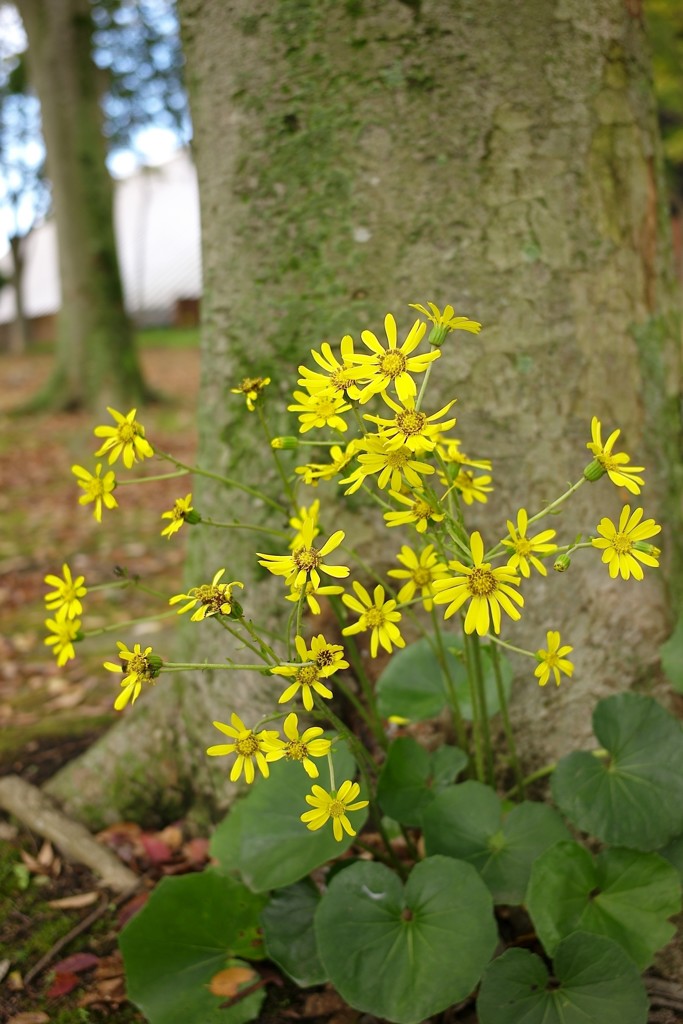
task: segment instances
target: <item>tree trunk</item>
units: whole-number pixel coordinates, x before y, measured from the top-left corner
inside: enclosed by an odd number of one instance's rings
[[[644,581],[611,581],[596,552],[579,552],[568,572],[525,584],[525,615],[506,635],[515,645],[542,647],[546,629],[559,629],[575,649],[576,675],[559,689],[539,690],[525,663],[514,696],[514,713],[523,733],[522,755],[529,768],[589,740],[591,708],[599,697],[631,687],[649,690],[657,680],[658,647],[668,634],[681,587],[680,332],[643,24],[624,0],[528,0],[511,14],[508,0],[431,0],[377,4],[259,0],[180,0],[202,207],[205,288],[202,331],[201,464],[262,483],[268,456],[253,420],[228,392],[244,375],[268,375],[284,407],[311,346],[369,327],[381,331],[382,317],[391,309],[405,327],[413,321],[406,303],[432,300],[483,322],[481,336],[453,334],[433,376],[444,398],[458,395],[458,428],[466,452],[493,459],[497,494],[470,517],[470,526],[496,538],[521,505],[533,511],[578,477],[587,463],[591,416],[622,430],[624,449],[646,465],[645,513],[663,523],[664,571],[647,573]],[[214,812],[232,797],[224,768],[202,754],[213,738],[210,721],[236,711],[251,720],[269,697],[252,678],[229,686],[209,675],[162,688],[50,786],[79,814],[90,814],[102,786],[101,818],[120,815],[130,756],[155,801],[170,773],[175,793]],[[253,546],[229,534],[217,563],[215,535],[193,529],[187,581],[195,585],[226,564],[228,576],[252,583],[244,601],[256,620],[266,602],[255,584]],[[563,538],[592,530],[603,515],[615,516],[626,496],[604,480],[584,487],[560,520]],[[195,481],[195,503],[203,513],[223,521],[245,509],[240,498],[208,480]],[[186,657],[223,658],[223,635],[207,626],[186,632]],[[355,511],[353,544],[369,547],[365,511]],[[325,521],[333,522],[332,493],[320,490]],[[393,562],[398,541],[384,540],[383,569]]]
[[[91,21],[89,0],[19,0],[18,5],[29,41],[28,61],[31,79],[40,100],[58,238],[62,298],[54,373],[45,390],[29,406],[72,408],[84,405],[101,407],[107,400],[128,408],[147,396],[137,359],[131,326],[124,310],[113,228],[113,184],[106,168],[97,70],[91,59]]]
[[[24,272],[25,264],[24,253],[28,237],[14,234],[9,237],[13,268],[11,281],[15,296],[15,319],[11,329],[9,350],[14,354],[24,354],[29,348],[29,330],[24,303]]]

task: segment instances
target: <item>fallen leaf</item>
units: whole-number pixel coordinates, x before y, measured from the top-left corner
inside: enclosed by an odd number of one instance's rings
[[[21,859],[30,872],[34,874],[46,874],[45,870],[33,856],[22,849],[20,852]]]
[[[201,866],[209,859],[209,840],[206,838],[196,837],[183,844],[182,851],[185,858],[188,862],[194,866]]]
[[[213,976],[209,984],[209,989],[213,995],[229,997],[234,997],[237,993],[241,985],[254,980],[258,977],[257,973],[249,968],[236,966],[222,970]]]
[[[13,991],[21,991],[24,987],[23,979],[20,970],[15,970],[8,973],[6,984],[7,988]]]
[[[72,955],[60,961],[54,965],[53,970],[57,973],[79,973],[98,965],[101,959],[92,953],[83,952],[72,954]]]
[[[140,836],[140,840],[146,855],[152,864],[164,864],[173,859],[174,853],[168,844],[153,834],[144,833]]]
[[[123,905],[119,911],[117,917],[119,928],[121,928],[145,905],[149,898],[149,892],[139,892]]]
[[[55,855],[54,850],[51,844],[48,840],[45,840],[42,845],[37,857],[37,862],[42,868],[49,869],[53,863]]]
[[[80,984],[81,979],[74,972],[57,973],[46,993],[48,998],[58,998],[72,991],[76,986]]]
[[[48,1015],[41,1011],[25,1011],[15,1015],[8,1019],[7,1024],[49,1024],[50,1019]]]
[[[183,834],[181,828],[176,825],[169,825],[158,833],[158,838],[168,845],[173,850],[177,849],[182,845],[183,839]]]
[[[47,905],[53,908],[62,909],[80,909],[91,905],[98,901],[100,897],[100,893],[96,891],[91,891],[48,901]]]

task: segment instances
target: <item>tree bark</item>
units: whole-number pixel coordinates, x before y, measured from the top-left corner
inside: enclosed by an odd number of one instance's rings
[[[31,80],[40,100],[57,231],[62,294],[54,372],[45,390],[30,403],[28,408],[95,406],[99,408],[108,401],[127,408],[148,396],[137,359],[131,325],[125,313],[113,229],[113,184],[106,168],[97,70],[91,59],[91,21],[89,0],[19,0],[18,6],[29,41],[28,61]]]
[[[28,237],[14,234],[9,237],[13,268],[11,281],[15,296],[15,318],[10,336],[10,351],[14,354],[24,354],[29,348],[29,328],[24,305],[24,274],[25,262],[24,253]]]
[[[644,582],[611,581],[596,552],[581,552],[567,573],[529,581],[523,620],[505,633],[513,643],[535,649],[545,644],[545,629],[559,629],[575,649],[576,675],[559,689],[539,690],[525,663],[513,699],[522,755],[529,769],[590,740],[590,713],[597,698],[630,687],[650,691],[658,682],[658,648],[669,632],[681,590],[680,325],[644,30],[637,9],[618,0],[530,0],[511,11],[507,0],[425,0],[421,3],[340,4],[331,0],[180,0],[202,207],[204,270],[200,420],[202,465],[261,484],[271,475],[255,424],[229,392],[244,375],[269,375],[284,408],[310,347],[380,325],[387,310],[409,326],[408,302],[436,301],[485,324],[480,336],[453,334],[432,377],[442,398],[458,397],[458,433],[468,453],[493,459],[497,492],[486,509],[477,505],[469,525],[497,538],[521,505],[534,511],[579,477],[588,460],[591,416],[621,430],[624,449],[647,467],[644,512],[663,523],[664,570],[647,572]],[[251,677],[231,685],[207,673],[200,680],[165,686],[51,786],[75,813],[89,816],[103,785],[108,818],[122,812],[112,795],[126,789],[122,750],[156,797],[170,774],[173,792],[215,814],[234,793],[203,748],[213,741],[210,721],[235,711],[252,719],[271,698]],[[256,587],[254,547],[229,534],[218,557],[214,533],[196,528],[191,537],[188,585],[209,579],[219,564],[250,585],[244,601],[256,620],[267,601]],[[560,522],[565,538],[594,529],[602,515],[617,516],[625,495],[605,480],[583,488]],[[242,498],[205,479],[195,481],[195,503],[202,513],[221,520],[246,512]],[[225,656],[221,632],[207,628],[186,632],[184,656],[212,660]],[[377,537],[361,505],[353,518],[353,543],[370,552]],[[338,516],[332,489],[318,495],[328,524]],[[379,572],[393,564],[397,542],[392,535],[383,545]]]

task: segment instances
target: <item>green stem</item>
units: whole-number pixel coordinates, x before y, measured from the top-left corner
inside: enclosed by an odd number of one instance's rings
[[[174,472],[163,474],[158,474],[129,479],[116,479],[117,486],[136,484],[163,480],[181,477],[186,475],[192,471],[188,469],[182,469]]]
[[[415,405],[415,409],[416,411],[420,409],[424,395],[431,372],[434,360],[428,364],[428,365],[423,378],[418,396]]]
[[[473,654],[473,660],[475,672],[475,681],[478,692],[479,706],[481,714],[482,736],[484,745],[486,768],[486,777],[484,781],[491,785],[494,781],[494,761],[490,730],[489,719],[481,656],[481,646],[479,636],[474,632],[470,638]]]
[[[117,631],[132,626],[160,620],[176,614],[175,609],[173,610],[146,617],[126,620],[96,629],[84,631],[83,636],[86,638],[92,638],[108,632]]]
[[[527,650],[513,645],[492,634],[488,634],[487,639],[495,644],[513,652],[532,657],[535,659],[535,654]]]
[[[227,663],[181,663],[165,662],[160,671],[167,671],[210,670],[219,669],[256,671],[264,674],[266,670],[263,665],[258,665]]]
[[[447,654],[444,645],[439,620],[435,610],[432,605],[431,613],[435,636],[437,657],[446,683],[449,695],[449,702],[455,731],[458,743],[461,749],[469,755],[469,745],[466,731],[454,683],[450,671]]]
[[[235,522],[229,523],[216,521],[206,517],[202,517],[201,524],[209,526],[227,529],[241,529],[255,531],[277,537],[284,540],[288,539],[288,534],[282,531],[250,524]]]
[[[260,405],[257,405],[257,413],[266,441],[267,445],[271,452],[279,475],[286,493],[290,501],[293,510],[296,511],[296,498],[279,459],[277,451],[271,446],[272,435],[268,427],[263,410]]]
[[[524,781],[518,756],[513,732],[510,720],[507,700],[503,683],[500,662],[500,656],[497,647],[494,643],[491,647],[491,654],[500,709],[501,713],[511,762],[517,785],[517,790],[520,801],[525,799],[525,792]]]
[[[475,770],[478,781],[484,783],[486,779],[485,764],[481,720],[481,711],[479,703],[479,695],[475,675],[474,657],[468,636],[464,632],[464,621],[463,630],[464,650],[466,663],[468,683],[472,707],[474,744],[475,750]]]
[[[552,762],[528,775],[522,779],[522,786],[526,787],[537,781],[550,775],[557,769],[557,762]],[[518,783],[503,795],[503,800],[510,799],[518,790]]]
[[[238,481],[213,472],[196,467],[189,466],[168,453],[155,449],[155,454],[190,473],[203,476],[217,481],[229,487],[233,487],[259,499],[273,508],[282,515],[288,515],[288,509],[257,489],[248,486]]]

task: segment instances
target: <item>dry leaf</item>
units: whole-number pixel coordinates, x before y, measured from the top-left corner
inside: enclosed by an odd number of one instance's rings
[[[47,874],[39,863],[33,856],[22,849],[20,852],[21,859],[30,872],[34,874]]]
[[[46,993],[47,998],[58,998],[69,993],[80,984],[81,980],[75,973],[68,972],[57,973]]]
[[[158,833],[158,838],[168,845],[172,849],[177,849],[182,845],[183,839],[183,834],[181,828],[176,825],[169,825]]]
[[[96,966],[100,963],[100,958],[91,953],[85,952],[79,952],[71,955],[60,961],[54,965],[53,970],[57,973],[78,973]]]
[[[231,998],[236,995],[241,985],[248,982],[255,980],[258,976],[256,972],[249,968],[238,966],[223,969],[213,976],[209,984],[209,989],[213,995]]]
[[[53,908],[62,909],[80,909],[91,905],[98,901],[101,894],[96,891],[91,891],[48,901],[47,905]]]
[[[38,864],[43,868],[49,869],[53,863],[55,855],[54,850],[51,844],[48,840],[45,840],[42,845],[37,857]]]
[[[20,970],[14,970],[9,973],[7,977],[6,984],[7,988],[13,991],[21,991],[24,987],[23,979]]]
[[[7,1024],[49,1024],[50,1017],[42,1011],[26,1011],[15,1015],[8,1019]]]

